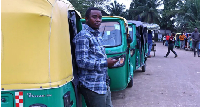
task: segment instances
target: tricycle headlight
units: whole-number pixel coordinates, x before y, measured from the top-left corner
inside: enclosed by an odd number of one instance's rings
[[[130,54],[131,54],[131,58],[135,53],[135,49],[131,49]]]
[[[125,60],[126,56],[124,55],[120,55],[122,56],[117,56],[113,57],[113,59],[117,59],[119,61],[117,62],[116,62],[112,68],[115,68],[124,66],[125,62],[126,58]]]

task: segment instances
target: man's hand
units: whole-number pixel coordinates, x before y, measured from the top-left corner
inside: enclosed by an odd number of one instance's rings
[[[111,58],[109,58],[107,59],[108,67],[112,67],[118,60]]]

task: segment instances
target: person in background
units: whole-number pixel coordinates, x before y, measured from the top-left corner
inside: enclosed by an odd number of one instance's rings
[[[169,38],[168,51],[166,55],[167,56],[163,56],[167,58],[171,50],[175,55],[175,58],[178,56],[176,52],[173,50],[174,46],[175,38],[174,40],[175,33],[172,33],[171,37]]]
[[[182,33],[179,37],[180,41],[180,49],[184,49],[185,47],[185,40],[186,36]]]
[[[164,35],[163,40],[163,46],[165,44],[166,38]]]
[[[183,34],[186,36],[184,40],[185,42],[185,44],[184,48],[187,48],[188,46],[188,41],[187,43],[188,38],[188,34],[186,33]]]
[[[187,49],[191,48],[190,47],[190,44],[191,40],[190,42],[191,36],[191,34],[188,34],[187,41]]]
[[[170,37],[168,33],[167,33],[166,38],[166,42],[168,46],[169,39]]]
[[[194,29],[196,30],[192,33],[191,38],[192,36],[192,41],[193,45],[192,43],[194,52],[194,57],[196,57],[196,52],[195,47],[197,49],[198,57],[200,57],[199,48],[200,35],[197,28]]]
[[[75,53],[76,61],[78,68],[78,76],[80,84],[80,91],[81,93],[84,97],[87,107],[111,107],[113,106],[111,100],[111,94],[109,86],[109,81],[108,72],[107,74],[108,67],[112,67],[118,60],[110,58],[107,58],[105,51],[105,49],[102,44],[102,38],[99,31],[98,30],[101,24],[102,20],[102,14],[100,9],[92,7],[94,8],[89,8],[86,12],[85,17],[86,23],[84,27],[73,39],[73,41],[75,45]]]
[[[179,40],[180,42],[179,37],[181,35],[178,34],[176,34],[176,47],[180,46],[179,45]]]
[[[150,51],[151,53],[152,43],[152,34],[151,30],[148,30],[148,58],[151,58]]]

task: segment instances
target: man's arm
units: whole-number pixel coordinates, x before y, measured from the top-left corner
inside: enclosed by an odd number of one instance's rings
[[[194,36],[194,33],[192,33],[191,37],[193,40]]]
[[[199,34],[199,43],[200,41],[200,32]]]
[[[89,70],[96,70],[101,71],[102,67],[107,67],[107,60],[103,58],[98,58],[100,59],[93,58],[89,56],[89,48],[90,50],[89,43],[89,39],[84,36],[82,36],[76,40],[75,41],[75,48],[76,46],[75,52],[76,60],[78,67]]]

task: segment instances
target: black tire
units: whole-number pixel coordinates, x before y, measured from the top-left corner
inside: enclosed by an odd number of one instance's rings
[[[145,63],[142,67],[142,72],[145,72],[146,70],[146,60]]]
[[[130,82],[129,82],[127,87],[131,88],[133,85],[133,77],[131,75],[131,79]]]

